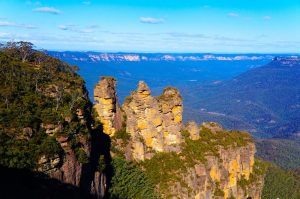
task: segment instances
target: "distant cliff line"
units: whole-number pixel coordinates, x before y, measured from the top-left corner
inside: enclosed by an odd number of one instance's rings
[[[267,54],[226,54],[192,53],[116,53],[94,52],[77,52],[67,51],[63,52],[53,51],[49,51],[48,54],[55,57],[65,60],[70,60],[84,62],[111,62],[115,61],[122,62],[134,62],[157,61],[171,61],[169,62],[178,61],[214,61],[212,60],[219,61],[231,61],[254,60],[273,60],[271,59],[277,55]]]

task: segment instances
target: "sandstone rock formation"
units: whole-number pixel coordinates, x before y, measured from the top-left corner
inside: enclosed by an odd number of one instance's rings
[[[256,199],[261,198],[261,194],[263,182],[263,176],[256,182],[257,186],[251,189],[245,190],[237,184],[242,179],[242,175],[248,181],[253,170],[255,149],[254,144],[250,144],[244,147],[228,149],[220,148],[219,152],[220,158],[213,156],[206,156],[207,162],[205,163],[199,163],[188,169],[188,172],[180,176],[182,183],[178,183],[169,189],[172,196],[179,196],[179,198],[190,198],[203,199],[216,198],[217,192],[221,192],[219,199],[220,198],[227,198],[234,197],[238,199],[243,199],[249,197]],[[187,185],[190,189],[182,186],[183,183]]]
[[[132,93],[132,95],[125,100],[123,107],[127,117],[126,126],[126,131],[131,135],[132,141],[132,155],[134,160],[143,160],[150,157],[153,153],[153,151],[157,152],[177,150],[181,142],[181,136],[180,132],[182,124],[182,99],[177,89],[173,88],[169,88],[165,89],[162,95],[156,98],[151,96],[151,92],[147,85],[142,81],[140,81],[137,90]]]
[[[122,116],[118,100],[116,94],[116,81],[114,78],[110,77],[102,77],[98,84],[96,86],[94,90],[94,96],[95,104],[94,106],[98,114],[98,118],[102,124],[104,133],[113,136],[116,131],[117,130],[121,128],[122,122]]]
[[[185,126],[185,130],[187,130],[188,131],[190,135],[190,139],[194,140],[198,140],[200,138],[199,133],[199,129],[200,131],[198,124],[196,122],[192,121],[190,122],[188,122]]]
[[[112,139],[112,146],[123,153],[127,160],[140,162],[142,165],[144,161],[151,161],[157,153],[164,154],[172,152],[181,160],[174,164],[183,165],[184,169],[175,167],[175,171],[171,175],[175,176],[176,181],[171,181],[164,185],[164,189],[157,183],[161,198],[191,198],[200,199],[223,198],[230,198],[243,199],[249,197],[256,199],[260,199],[263,185],[263,175],[257,176],[253,179],[255,146],[250,137],[244,134],[239,137],[239,133],[233,134],[244,141],[236,140],[218,124],[213,122],[205,122],[201,126],[193,122],[189,122],[183,127],[182,120],[183,105],[181,96],[177,88],[167,87],[160,96],[156,97],[151,96],[151,91],[144,81],[140,81],[137,90],[127,97],[122,107],[126,120],[126,131],[129,135],[128,140],[115,139],[114,136],[118,127],[115,122],[118,108],[118,100],[116,95],[115,80],[111,78],[103,78],[95,89],[96,108],[100,120],[103,124],[104,132],[110,135]],[[247,185],[239,185],[246,180]],[[195,152],[193,147],[200,147]],[[187,133],[187,136],[182,134],[183,130]],[[211,138],[205,135],[208,131]],[[198,159],[197,155],[204,156]]]
[[[201,128],[205,128],[210,130],[211,132],[216,133],[224,130],[222,126],[219,124],[215,122],[203,122]]]

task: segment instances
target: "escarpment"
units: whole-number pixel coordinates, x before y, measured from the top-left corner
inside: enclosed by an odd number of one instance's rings
[[[260,199],[264,181],[263,167],[260,163],[254,159],[256,149],[251,137],[245,132],[227,131],[218,124],[213,122],[207,122],[199,125],[194,122],[189,122],[185,125],[182,124],[182,120],[183,104],[181,95],[177,89],[170,87],[166,88],[160,96],[154,97],[145,82],[140,81],[136,90],[128,97],[125,100],[121,110],[124,117],[123,123],[123,127],[118,130],[104,123],[108,121],[113,124],[114,118],[114,114],[110,114],[108,119],[105,115],[98,112],[99,120],[103,122],[103,126],[108,126],[107,132],[114,132],[114,134],[108,133],[111,137],[112,152],[111,153],[113,157],[123,157],[129,161],[136,162],[148,178],[156,185],[155,189],[160,198],[196,198],[200,199],[219,198],[251,198]],[[114,95],[110,96],[109,102],[116,102],[109,107],[117,107],[117,97],[114,91]],[[95,88],[99,90],[99,85],[108,85],[103,83],[109,80],[103,78]],[[107,88],[100,88],[104,89],[116,90],[110,86],[115,86],[115,82]],[[98,104],[96,104],[96,110],[102,110],[97,108]]]
[[[0,124],[0,166],[12,169],[18,169],[20,174],[29,171],[36,172],[43,177],[43,181],[50,182],[56,179],[63,185],[70,185],[84,194],[87,198],[93,194],[96,198],[103,198],[105,190],[105,177],[104,173],[96,168],[99,167],[98,159],[94,160],[94,151],[100,150],[92,145],[93,138],[92,134],[96,130],[92,128],[93,119],[91,113],[92,106],[90,101],[82,78],[75,73],[76,67],[73,67],[57,59],[51,57],[41,52],[31,49],[32,45],[22,42],[0,49],[0,69],[2,72],[0,75],[0,91],[1,95],[0,106],[1,117]],[[19,50],[25,46],[30,53],[28,60],[20,60]],[[39,191],[42,192],[53,192],[53,195],[57,195],[57,190],[48,190],[47,186]],[[13,71],[13,76],[8,75],[8,71]],[[6,100],[1,99],[4,92]]]

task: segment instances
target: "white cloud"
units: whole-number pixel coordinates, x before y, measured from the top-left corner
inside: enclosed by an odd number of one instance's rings
[[[29,29],[33,29],[37,28],[36,26],[29,24],[18,24],[13,22],[7,21],[0,21],[0,28],[1,26],[10,27],[15,27]]]
[[[15,26],[15,24],[11,22],[7,21],[0,21],[0,26]]]
[[[271,20],[273,18],[270,16],[264,16],[263,19],[266,20]]]
[[[229,17],[239,17],[239,14],[237,13],[231,12],[227,14]]]
[[[82,29],[78,30],[78,32],[83,33],[93,33],[94,31],[94,29],[85,28],[87,29]]]
[[[96,25],[92,25],[84,27],[86,28],[81,28],[76,25],[72,24],[67,24],[69,25],[62,25],[58,26],[58,28],[64,31],[70,31],[82,33],[92,33],[96,31],[94,30],[98,28],[98,26]]]
[[[58,28],[62,30],[69,30],[69,27],[65,25],[60,25]]]
[[[141,23],[156,24],[164,23],[164,19],[160,18],[145,17],[140,17],[140,21]]]
[[[38,8],[33,9],[33,11],[38,12],[42,12],[47,13],[54,14],[56,15],[64,13],[62,11],[52,7],[40,7]]]
[[[11,38],[11,34],[6,32],[0,32],[0,38],[3,39],[7,39]]]

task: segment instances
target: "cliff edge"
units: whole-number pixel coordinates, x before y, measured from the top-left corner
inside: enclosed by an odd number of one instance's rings
[[[130,96],[126,98],[121,110],[123,117],[123,126],[118,129],[109,124],[113,124],[115,119],[116,109],[110,107],[118,107],[115,91],[115,81],[107,87],[102,87],[112,78],[103,78],[95,88],[95,93],[100,87],[108,93],[115,93],[106,100],[108,105],[107,113],[114,112],[113,114],[104,115],[99,108],[100,104],[96,103],[95,108],[98,112],[99,120],[103,122],[104,129],[107,127],[112,128],[106,130],[107,134],[111,137],[112,157],[122,157],[129,162],[136,163],[139,167],[155,185],[155,190],[160,198],[235,198],[241,199],[246,198],[253,198],[260,199],[264,181],[263,167],[254,157],[256,150],[252,138],[246,132],[227,131],[218,124],[213,122],[206,122],[200,125],[194,122],[182,123],[183,101],[179,91],[175,88],[170,87],[166,88],[160,96],[155,97],[151,95],[151,91],[145,82],[140,81],[136,89]],[[110,121],[108,126],[106,121]]]

